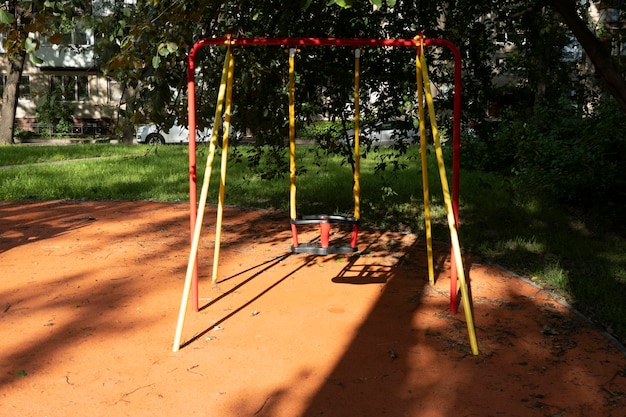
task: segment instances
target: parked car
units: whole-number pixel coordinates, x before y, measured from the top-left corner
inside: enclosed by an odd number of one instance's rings
[[[154,124],[150,124],[142,126],[137,130],[136,138],[138,143],[155,144],[180,144],[189,142],[189,131],[187,127],[175,123],[168,131],[159,128]],[[196,142],[206,142],[210,141],[212,130],[211,128],[206,128],[201,130],[196,130]],[[238,140],[242,135],[234,131],[231,125],[230,138],[232,140]],[[221,141],[222,136],[221,131],[218,138]]]
[[[396,143],[401,138],[407,142],[412,143],[416,142],[419,137],[419,131],[414,128],[412,122],[400,120],[390,120],[392,121],[381,122],[372,127],[365,127],[360,130],[360,139],[371,142],[372,145],[385,146],[390,146]],[[352,129],[347,132],[349,138],[354,137],[354,130]]]

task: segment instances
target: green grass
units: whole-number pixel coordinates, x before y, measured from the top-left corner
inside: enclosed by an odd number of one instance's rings
[[[144,153],[145,149],[140,149],[136,146],[132,145],[120,145],[112,146],[108,144],[84,144],[80,146],[66,146],[62,145],[50,146],[0,146],[0,166],[16,165],[55,161],[60,161],[70,159],[92,158],[97,157],[125,156]]]
[[[500,264],[524,276],[533,277],[544,286],[561,294],[573,305],[624,341],[626,337],[626,242],[623,226],[616,222],[599,222],[591,219],[602,218],[602,213],[577,213],[518,187],[509,179],[479,172],[461,171],[460,238],[464,250],[487,261]],[[34,164],[0,169],[0,198],[4,200],[56,199],[188,201],[188,154],[185,146],[161,146],[155,149],[147,146],[94,144],[74,146],[0,146],[0,166]],[[418,149],[412,148],[403,160],[408,166],[406,170],[376,172],[375,167],[388,150],[368,153],[362,161],[361,194],[363,223],[393,230],[410,230],[423,235],[423,202]],[[353,210],[351,169],[336,157],[318,156],[309,147],[298,147],[298,212],[302,214],[350,214]],[[289,193],[289,173],[272,180],[263,179],[264,171],[247,163],[248,148],[240,147],[238,161],[229,162],[226,195],[227,204],[245,207],[259,207],[288,211]],[[433,152],[429,156],[429,178],[435,239],[449,240],[439,180]],[[216,202],[219,169],[219,153],[211,180],[209,202]],[[198,190],[202,183],[207,149],[204,145],[198,148]],[[274,162],[265,155],[260,166],[267,166]],[[69,161],[61,164],[38,164],[44,161]]]

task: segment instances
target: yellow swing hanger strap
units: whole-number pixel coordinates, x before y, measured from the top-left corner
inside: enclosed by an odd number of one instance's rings
[[[289,51],[289,144],[290,166],[290,215],[291,219],[295,219],[297,216],[296,201],[296,164],[295,127],[295,57],[297,50],[294,48],[290,48]]]
[[[360,141],[359,137],[360,133],[360,103],[359,95],[360,73],[360,63],[361,49],[357,48],[354,50],[355,64],[355,75],[354,98],[354,105],[355,111],[354,120],[355,124],[354,131],[355,136],[354,139],[354,152],[355,166],[353,182],[354,216],[355,219],[360,219]]]

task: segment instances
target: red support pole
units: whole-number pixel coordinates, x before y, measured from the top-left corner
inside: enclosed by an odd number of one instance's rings
[[[453,168],[452,187],[452,206],[456,228],[458,232],[459,224],[459,199],[460,177],[460,152],[461,118],[462,102],[461,97],[462,75],[461,56],[458,48],[452,44],[448,48],[453,52],[455,64],[454,73],[454,102],[453,106],[454,110],[453,129],[453,159],[452,164]],[[457,291],[457,283],[458,273],[455,262],[451,262],[450,279],[450,311],[455,314],[458,310]],[[451,247],[451,258],[453,261],[454,255]]]
[[[322,219],[320,223],[320,247],[323,248],[328,248],[329,246],[329,240],[331,225],[328,219]]]
[[[194,47],[190,53],[188,61],[188,119],[189,131],[188,154],[189,161],[190,215],[190,236],[193,240],[197,215],[197,183],[196,142],[196,136],[195,83],[195,61],[194,59],[197,48]],[[199,311],[198,292],[198,263],[196,259],[196,262],[192,278],[192,305],[195,312]]]
[[[292,235],[293,247],[296,247],[296,249],[299,245],[297,227],[297,225],[292,223],[291,225]]]
[[[356,248],[357,246],[358,233],[359,229],[359,225],[358,224],[354,224],[353,227],[351,240],[350,245],[351,248]]]

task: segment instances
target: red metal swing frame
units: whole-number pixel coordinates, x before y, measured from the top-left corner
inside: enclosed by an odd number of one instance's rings
[[[189,142],[188,146],[189,160],[190,218],[190,231],[193,238],[197,213],[196,132],[195,60],[196,55],[201,48],[213,46],[280,46],[287,47],[310,46],[340,46],[357,48],[370,47],[404,47],[415,48],[427,46],[447,47],[452,53],[454,58],[453,146],[452,177],[452,203],[453,213],[457,226],[459,222],[458,208],[459,204],[460,153],[461,87],[462,83],[461,70],[461,54],[455,44],[445,39],[430,39],[426,38],[404,39],[338,38],[239,38],[227,36],[226,37],[206,38],[195,43],[188,56],[188,108]],[[451,262],[450,294],[450,310],[455,314],[458,308],[457,291],[457,273],[455,263]],[[197,262],[192,282],[193,304],[194,310],[198,312]]]

